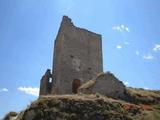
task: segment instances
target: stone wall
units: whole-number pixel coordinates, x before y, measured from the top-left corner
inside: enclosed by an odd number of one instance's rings
[[[53,68],[55,75],[55,80],[52,88],[52,94],[69,94],[73,93],[72,86],[73,88],[73,86],[72,82],[76,79],[81,81],[80,85],[86,82],[96,76],[98,73],[103,71],[102,56],[102,46],[101,35],[94,33],[84,29],[79,28],[74,26],[71,20],[71,19],[66,16],[64,16],[57,36],[55,41],[54,52]]]
[[[39,94],[42,95],[46,95],[51,93],[51,88],[52,90],[51,86],[52,88],[52,81],[53,83],[52,79],[52,75],[49,68],[48,70],[47,68],[46,74],[45,72],[45,76],[44,74],[43,76],[40,83],[40,90]]]
[[[97,93],[101,93],[99,94],[105,95],[109,97],[118,98],[124,98],[125,96],[125,91],[126,89],[124,84],[115,77],[112,73],[108,72],[106,73],[102,73],[97,76],[95,80],[91,80],[86,83],[79,88],[79,93],[92,94]]]

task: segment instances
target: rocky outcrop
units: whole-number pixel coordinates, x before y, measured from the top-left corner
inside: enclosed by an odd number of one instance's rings
[[[140,113],[140,109],[137,107],[132,110],[136,113],[128,112],[124,109],[123,108],[123,104],[119,103],[114,100],[108,98],[104,98],[98,95],[86,95],[88,96],[80,95],[62,95],[64,96],[59,96],[43,97],[32,103],[29,108],[24,111],[23,115],[16,120],[131,120],[133,119],[129,116],[133,114],[135,115]]]
[[[101,73],[94,79],[89,81],[81,86],[78,91],[79,91],[79,93],[91,94],[95,93],[99,93],[103,95],[105,95],[109,97],[118,98],[124,98],[125,96],[125,85],[112,74],[113,73],[108,72],[106,73]]]
[[[45,96],[41,96],[38,100],[35,101],[23,111],[18,114],[18,115],[13,112],[8,113],[3,120],[160,120],[160,102],[158,103],[146,104],[142,103],[138,104],[134,104],[126,101],[109,98],[100,94],[96,93],[97,94],[88,94],[66,95]],[[157,97],[157,101],[160,95],[160,91],[153,91],[129,88],[129,90],[128,94],[132,94],[130,96],[136,97],[137,95],[140,97],[141,94],[145,95],[141,97],[144,98],[144,97],[149,100],[150,100],[151,96],[153,98]],[[141,100],[139,99],[141,98],[136,98],[137,101],[137,99]]]

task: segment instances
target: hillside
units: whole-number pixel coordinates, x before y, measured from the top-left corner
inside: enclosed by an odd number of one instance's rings
[[[14,113],[14,119],[11,120],[16,120],[27,120],[160,120],[160,91],[155,91],[139,89],[127,88],[127,92],[128,96],[130,93],[130,99],[132,96],[132,102],[133,103],[122,100],[117,100],[103,96],[99,94],[98,93],[93,95],[94,94],[87,95],[83,94],[71,95],[66,95],[46,96],[40,97],[40,98],[32,103],[31,104],[27,109],[20,113],[19,114],[17,118],[16,118]],[[3,119],[6,120],[10,120],[8,119]]]

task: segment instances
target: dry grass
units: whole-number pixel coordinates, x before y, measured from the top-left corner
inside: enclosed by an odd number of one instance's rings
[[[126,88],[126,101],[127,101],[137,104],[159,104],[160,102],[160,95],[159,91],[151,90],[147,90],[135,88]]]
[[[40,98],[32,103],[31,104],[24,112],[19,114],[20,117],[16,120],[26,120],[25,118],[30,115],[33,111],[35,112],[34,117],[35,120],[44,119],[59,119],[72,120],[76,120],[87,119],[85,120],[94,119],[99,119],[97,115],[101,118],[109,120],[116,120],[114,119],[123,120],[160,120],[160,100],[158,103],[158,101],[160,97],[160,91],[148,90],[131,88],[127,88],[127,94],[130,96],[131,102],[122,100],[117,100],[97,93],[95,94],[88,94],[60,95],[56,95],[40,96]],[[14,113],[7,114],[6,117],[13,116],[17,114],[13,112]],[[85,87],[91,86],[90,85],[94,84],[94,81],[93,81]]]
[[[21,116],[22,116],[22,118],[17,120],[27,120],[23,118],[33,112],[33,109],[35,113],[36,113],[34,117],[35,120],[44,119],[57,119],[59,118],[67,120],[79,120],[84,119],[88,120],[89,119],[100,119],[95,117],[98,115],[101,118],[109,120],[115,120],[113,119],[124,120],[160,120],[160,104],[150,104],[152,105],[144,104],[135,104],[131,103],[121,100],[117,100],[110,98],[107,97],[97,93],[98,94],[87,94],[61,95],[41,96],[40,98],[32,103],[29,108],[27,108]],[[142,91],[145,95],[151,95],[153,96],[155,92],[153,93],[148,92],[144,93],[146,91],[129,88],[132,93],[132,95],[136,96],[138,94],[136,93],[142,94]]]
[[[137,88],[127,88],[128,92],[131,94],[144,97],[160,97],[160,95],[159,91],[158,91],[154,90],[156,91],[152,90],[151,90],[137,89],[139,88],[135,89]]]

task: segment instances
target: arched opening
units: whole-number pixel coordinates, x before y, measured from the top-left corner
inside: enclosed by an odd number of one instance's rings
[[[79,79],[74,79],[72,83],[72,92],[76,94],[78,91],[79,86],[80,88],[81,82]]]
[[[52,82],[53,82],[51,77],[49,77],[48,80],[47,88],[49,89],[47,89],[49,94],[51,94],[52,86]]]

